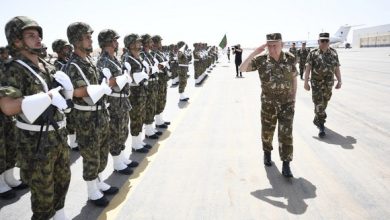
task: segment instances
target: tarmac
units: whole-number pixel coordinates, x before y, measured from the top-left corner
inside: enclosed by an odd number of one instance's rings
[[[278,155],[277,131],[274,137],[273,166],[264,168],[262,157],[260,114],[260,82],[257,72],[243,73],[243,78],[235,78],[234,60],[229,64],[224,56],[201,86],[195,86],[192,67],[186,91],[190,98],[188,103],[179,102],[178,87],[169,87],[165,117],[171,124],[158,141],[146,141],[154,146],[148,154],[133,153],[131,159],[141,163],[132,176],[124,176],[113,172],[111,155],[104,174],[109,184],[120,187],[118,195],[108,197],[111,201],[107,208],[96,208],[87,201],[87,189],[82,177],[82,159],[76,151],[71,153],[71,164],[72,177],[65,205],[65,212],[70,219],[84,219],[179,220],[323,219],[390,219],[390,147],[390,48],[370,48],[366,49],[338,49],[343,84],[340,90],[333,90],[333,95],[327,109],[326,138],[318,139],[318,129],[313,125],[314,109],[310,92],[303,90],[303,82],[298,77],[298,88],[294,122],[294,157],[290,167],[295,177],[288,179],[281,175],[281,162]],[[17,198],[9,201],[0,199],[0,220],[20,220],[32,218],[29,190],[17,191]],[[126,144],[126,151],[130,151],[131,137]],[[244,59],[250,51],[244,50]]]

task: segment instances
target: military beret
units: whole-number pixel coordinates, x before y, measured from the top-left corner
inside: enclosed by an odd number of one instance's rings
[[[282,39],[282,37],[280,33],[270,33],[272,34],[267,34],[266,37],[267,41],[281,41]]]
[[[320,33],[319,35],[319,39],[329,39],[329,33]]]

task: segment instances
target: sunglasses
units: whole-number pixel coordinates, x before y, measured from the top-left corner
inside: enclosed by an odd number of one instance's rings
[[[328,43],[330,41],[327,39],[321,39],[320,42],[323,43]]]

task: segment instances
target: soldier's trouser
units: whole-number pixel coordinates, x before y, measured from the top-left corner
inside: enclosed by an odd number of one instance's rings
[[[108,155],[110,146],[109,147],[108,137],[110,136],[108,111],[104,109],[96,111],[81,111],[74,109],[71,111],[77,111],[75,118],[79,122],[75,124],[78,144],[80,149],[80,154],[83,159],[83,179],[86,181],[90,181],[95,179],[98,177],[98,173],[102,172],[105,168],[107,164]]]
[[[66,114],[66,128],[68,132],[69,135],[70,133],[70,135],[75,133],[75,127],[74,123],[75,125],[74,114],[75,114],[73,110],[71,112]]]
[[[236,74],[238,77],[239,73],[241,77],[242,74],[240,70],[239,72],[239,68],[242,62],[243,61],[235,61],[236,69]]]
[[[109,129],[110,131],[110,136],[109,140],[110,152],[112,156],[117,156],[119,155],[121,151],[125,149],[125,143],[128,137],[129,131],[128,125],[129,121],[129,113],[127,110],[117,109],[112,109],[112,111],[109,107],[110,117]]]
[[[161,77],[159,77],[158,84],[157,102],[156,107],[156,115],[160,114],[164,111],[167,100],[167,81],[165,80]]]
[[[49,131],[47,137],[47,141],[43,140],[43,136],[40,143],[47,143],[40,146],[41,150],[40,155],[37,151],[37,145],[39,137],[39,132],[26,131],[18,129],[18,153],[20,157],[20,175],[23,182],[29,185],[31,192],[31,203],[33,215],[31,219],[50,219],[56,212],[64,207],[65,199],[68,189],[71,175],[70,166],[69,150],[66,141],[66,137],[67,133],[65,128],[59,130],[58,134],[61,136],[62,140],[59,140],[55,131]]]
[[[201,70],[201,66],[199,65],[201,65],[199,61],[194,61],[194,78],[197,79],[198,79],[198,77],[202,74]]]
[[[132,136],[138,136],[142,131],[142,129],[146,114],[145,112],[146,100],[146,95],[145,86],[132,86],[131,88],[130,103],[132,107],[130,111],[130,131]]]
[[[180,68],[178,72],[179,76],[179,93],[183,93],[185,90],[185,88],[187,84],[187,72],[186,68],[184,68],[178,67]]]
[[[16,127],[14,122],[11,117],[5,116],[5,119],[3,123],[2,121],[4,128],[3,138],[4,150],[4,158],[5,166],[3,172],[11,168],[15,167],[17,157],[17,153],[16,132]]]
[[[276,124],[278,121],[278,131],[279,151],[280,159],[283,161],[291,161],[293,158],[293,140],[292,133],[293,129],[294,107],[294,103],[290,102],[282,104],[274,102],[267,102],[262,100],[261,109],[261,120],[262,130],[261,134],[262,138],[263,150],[269,152],[273,150],[272,143]]]
[[[146,89],[146,104],[145,108],[146,112],[144,123],[147,124],[152,124],[154,121],[154,117],[156,113],[157,96],[158,88],[158,83],[157,79],[152,79],[154,80],[149,80],[148,85]]]
[[[316,80],[312,79],[311,81],[312,93],[312,98],[314,105],[315,109],[314,107],[315,116],[313,122],[315,125],[324,124],[326,121],[327,116],[326,111],[327,106],[330,99],[332,95],[332,89],[334,82],[333,80],[326,81],[324,80]]]
[[[299,64],[299,68],[301,80],[303,78],[303,74],[305,69],[305,62],[300,62]]]

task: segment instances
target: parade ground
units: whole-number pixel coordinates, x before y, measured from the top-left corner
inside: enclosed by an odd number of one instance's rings
[[[109,184],[121,188],[117,195],[108,197],[111,201],[107,208],[97,208],[87,201],[87,186],[82,177],[82,159],[78,152],[71,151],[71,181],[65,204],[65,213],[70,219],[176,220],[254,220],[277,219],[390,219],[390,109],[390,48],[369,49],[338,49],[343,83],[341,90],[334,90],[327,109],[326,138],[318,138],[318,129],[313,125],[314,109],[310,93],[303,89],[303,82],[298,76],[298,87],[294,121],[294,155],[291,167],[294,177],[289,179],[281,175],[281,163],[278,152],[277,131],[274,135],[273,166],[267,168],[263,164],[263,154],[261,142],[260,105],[260,81],[257,72],[244,73],[242,78],[235,78],[234,55],[230,64],[224,56],[201,86],[195,86],[192,65],[186,91],[190,99],[188,103],[179,102],[178,88],[169,86],[165,118],[171,122],[158,141],[145,141],[154,146],[148,154],[133,153],[131,159],[141,163],[130,177],[114,173],[111,155],[104,174]],[[28,189],[17,192],[17,198],[10,200],[0,200],[0,220],[22,220],[31,218],[30,193]],[[131,137],[127,141],[127,151],[131,151]],[[244,60],[250,51],[244,49]]]

